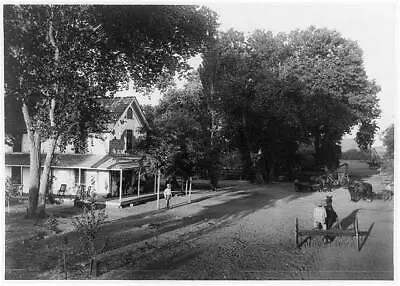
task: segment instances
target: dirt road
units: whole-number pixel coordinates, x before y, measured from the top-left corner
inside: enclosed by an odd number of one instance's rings
[[[194,195],[192,204],[183,203],[184,198],[174,198],[172,210],[155,211],[151,203],[139,207],[109,212],[109,216],[114,220],[102,228],[103,239],[108,238],[108,243],[104,253],[100,258],[98,279],[231,279],[380,279],[393,280],[393,201],[351,202],[348,190],[338,189],[329,194],[333,196],[333,205],[341,220],[357,212],[361,230],[366,230],[374,222],[371,234],[359,252],[354,241],[295,249],[294,229],[295,217],[299,218],[301,227],[309,229],[312,225],[312,215],[315,201],[326,197],[327,193],[295,193],[292,183],[279,183],[263,186],[252,185],[247,183],[238,183],[233,189]],[[17,266],[24,270],[23,275],[9,274],[9,279],[62,279],[63,275],[55,265],[57,257],[53,254],[52,247],[58,241],[54,238],[41,241],[29,250],[29,259],[35,259],[37,253],[43,260],[27,261],[27,253],[19,243],[6,250],[6,270]],[[373,184],[375,192],[383,188],[382,179],[367,168],[366,164],[356,164],[350,167],[360,176],[370,176],[366,179]],[[83,273],[70,266],[69,278],[85,278]],[[74,233],[68,233],[70,244],[78,241]],[[75,264],[79,263],[79,257],[74,256],[70,263]]]
[[[153,249],[146,251],[133,262],[103,274],[99,279],[386,279],[393,279],[393,203],[382,201],[361,201],[357,203],[351,202],[348,190],[338,189],[332,193],[334,206],[341,219],[356,211],[358,216],[360,229],[366,230],[374,223],[370,236],[366,241],[362,249],[358,251],[354,240],[336,245],[295,249],[294,236],[294,223],[297,216],[302,227],[311,227],[313,210],[315,201],[324,197],[327,193],[295,193],[291,183],[281,183],[267,186],[244,185],[236,191],[227,192],[219,196],[190,205],[171,210],[170,215],[180,220],[193,222],[182,228],[160,235]],[[382,188],[380,176],[373,176],[366,179],[373,184],[375,192]],[[365,167],[356,165],[357,171]]]

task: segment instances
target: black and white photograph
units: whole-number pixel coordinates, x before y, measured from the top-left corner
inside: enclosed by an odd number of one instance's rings
[[[394,0],[370,1],[301,1],[297,1],[111,2],[5,2],[1,4],[1,132],[0,181],[5,202],[3,211],[2,281],[8,283],[31,280],[56,283],[60,280],[99,280],[155,283],[176,281],[186,283],[243,281],[342,281],[397,281],[396,267],[398,231],[395,214],[395,140],[395,129],[399,90],[399,2]]]

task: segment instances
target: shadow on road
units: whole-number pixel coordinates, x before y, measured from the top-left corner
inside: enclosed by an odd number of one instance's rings
[[[337,227],[340,227],[342,229],[346,229],[350,226],[353,225],[357,216],[357,214],[360,210],[361,209],[356,209],[353,211],[347,216],[338,222]]]
[[[99,233],[99,240],[103,243],[107,239],[107,245],[104,251],[106,255],[119,249],[129,249],[130,245],[159,236],[165,233],[189,227],[197,230],[190,233],[184,231],[186,239],[190,239],[209,232],[215,231],[263,208],[274,206],[277,200],[288,198],[293,199],[313,194],[311,193],[298,193],[294,194],[291,188],[291,184],[279,184],[268,185],[246,185],[240,186],[240,190],[223,191],[193,200],[192,203],[201,203],[201,210],[186,217],[177,217],[167,209],[151,211],[122,218],[103,225]],[[31,279],[40,273],[56,267],[60,255],[53,250],[59,246],[64,237],[68,238],[70,250],[76,250],[78,245],[80,245],[79,238],[76,232],[68,233],[46,238],[41,240],[28,242],[29,246],[23,242],[11,243],[6,250],[6,269],[30,269],[25,274],[14,279]],[[79,254],[70,257],[70,263],[76,263],[87,258]],[[32,267],[32,257],[43,257],[43,259],[36,259]],[[172,208],[184,207],[187,203],[174,206]],[[213,198],[212,204],[202,203]]]

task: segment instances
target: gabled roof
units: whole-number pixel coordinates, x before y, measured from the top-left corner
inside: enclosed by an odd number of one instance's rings
[[[148,128],[149,124],[145,118],[140,106],[135,96],[131,96],[127,97],[123,97],[103,98],[98,101],[106,108],[110,110],[113,120],[114,121],[110,124],[111,129],[114,127],[115,123],[122,115],[127,108],[131,105],[139,120],[142,125]],[[5,114],[4,118],[5,122],[5,132],[15,134],[25,133],[26,129],[22,114],[21,109],[20,103],[16,101],[14,97],[6,96],[4,102],[5,100]]]
[[[150,126],[145,118],[140,106],[135,96],[131,96],[129,97],[119,97],[107,98],[99,99],[99,101],[102,105],[104,107],[110,110],[114,122],[119,119],[128,107],[131,105],[139,120],[142,125],[148,128]],[[111,125],[114,126],[114,124]]]
[[[99,101],[103,107],[104,107],[109,110],[115,119],[115,120],[119,118],[130,104],[132,103],[133,99],[133,97],[115,97],[111,98],[105,98],[99,99]]]

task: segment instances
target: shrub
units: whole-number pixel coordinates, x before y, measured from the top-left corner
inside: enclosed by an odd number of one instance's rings
[[[78,232],[81,244],[80,244],[86,254],[90,260],[89,278],[93,275],[96,276],[97,268],[96,256],[101,252],[104,247],[102,248],[99,247],[98,234],[100,227],[105,221],[107,217],[105,210],[96,210],[94,204],[92,204],[88,207],[84,207],[84,210],[82,214],[74,219],[73,224],[77,232]]]
[[[60,232],[60,230],[58,228],[59,223],[58,220],[54,217],[50,216],[47,220],[45,224],[45,226],[46,226],[48,230],[55,232]]]

